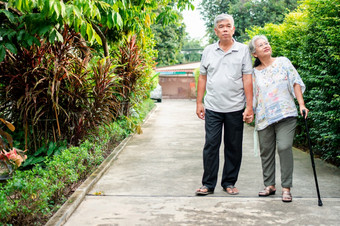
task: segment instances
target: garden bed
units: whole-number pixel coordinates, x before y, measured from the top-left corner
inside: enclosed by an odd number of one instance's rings
[[[37,165],[32,170],[20,171],[15,172],[12,179],[1,185],[0,198],[0,222],[6,225],[44,225],[61,207],[75,192],[77,188],[83,184],[86,180],[105,161],[112,157],[113,150],[130,134],[140,129],[140,125],[151,108],[149,105],[143,113],[136,118],[123,120],[115,123],[108,128],[103,128],[99,135],[88,139],[83,142],[77,147],[71,147],[65,150],[60,154],[47,159],[44,167]]]

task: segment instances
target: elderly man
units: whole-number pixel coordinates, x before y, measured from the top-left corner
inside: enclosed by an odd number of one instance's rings
[[[239,170],[241,165],[242,151],[243,125],[244,121],[249,123],[253,120],[252,97],[253,99],[252,72],[252,67],[251,56],[247,45],[237,42],[233,37],[235,30],[233,17],[231,15],[221,14],[216,17],[214,22],[215,26],[214,30],[219,40],[215,43],[208,46],[204,50],[202,56],[197,91],[197,104],[196,113],[200,119],[205,119],[205,131],[206,135],[203,153],[203,163],[204,171],[202,179],[202,187],[196,190],[196,195],[203,195],[212,194],[216,186],[219,166],[219,149],[221,144],[222,134],[222,127],[224,134],[224,164],[221,185],[224,191],[231,195],[235,195],[239,193],[238,189],[234,186],[238,178]]]

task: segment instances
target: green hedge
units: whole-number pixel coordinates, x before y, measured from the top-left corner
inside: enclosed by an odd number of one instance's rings
[[[281,25],[268,24],[262,28],[256,27],[247,31],[251,37],[257,34],[265,34],[269,39],[273,49],[273,53],[277,56],[285,56],[289,58],[297,69],[306,85],[306,91],[304,95],[306,106],[310,111],[308,122],[310,129],[310,134],[314,152],[321,158],[340,167],[340,113],[339,109],[340,103],[340,89],[338,84],[340,77],[340,48],[339,44],[340,36],[340,8],[339,1],[327,0],[305,0],[300,2],[300,5],[297,10],[287,15],[285,21]],[[305,131],[304,122],[300,116],[298,123],[295,145],[308,148]]]
[[[38,225],[46,223],[53,213],[58,210],[65,201],[73,186],[88,176],[104,159],[106,150],[129,135],[132,132],[139,128],[146,115],[154,106],[153,102],[149,100],[137,109],[137,113],[135,117],[131,118],[124,118],[111,124],[105,128],[101,128],[100,136],[90,138],[77,147],[71,147],[45,161],[46,165],[42,168],[39,164],[31,170],[23,171],[16,171],[12,179],[8,180],[6,184],[1,185],[0,198],[0,225],[4,224],[13,225]]]

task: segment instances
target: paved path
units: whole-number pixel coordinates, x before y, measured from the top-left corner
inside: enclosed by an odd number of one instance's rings
[[[195,116],[195,102],[191,100],[163,100],[157,107],[143,126],[143,134],[133,136],[122,150],[117,159],[111,163],[110,167],[87,194],[82,202],[66,223],[67,226],[84,225],[151,225],[155,226],[172,225],[194,226],[201,225],[340,225],[340,170],[316,159],[316,165],[323,206],[318,206],[313,174],[309,155],[298,150],[294,150],[295,165],[294,172],[293,203],[282,203],[278,167],[277,174],[277,195],[264,198],[257,197],[257,193],[263,188],[261,171],[260,158],[253,155],[253,128],[246,125],[244,131],[243,159],[239,179],[236,185],[240,189],[240,194],[236,196],[231,196],[223,192],[219,180],[214,195],[199,197],[194,195],[194,190],[200,186],[202,173],[202,149],[204,142],[204,122]]]

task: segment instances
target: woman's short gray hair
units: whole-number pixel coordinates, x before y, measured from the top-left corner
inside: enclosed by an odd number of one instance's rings
[[[255,53],[256,52],[255,49],[256,48],[255,43],[258,39],[262,39],[266,41],[267,43],[268,41],[268,40],[266,36],[264,35],[257,35],[253,37],[251,41],[250,41],[248,45],[249,45],[249,48],[251,53]]]
[[[221,15],[217,15],[214,20],[214,27],[216,28],[218,23],[221,21],[226,20],[230,20],[231,23],[234,28],[234,20],[232,16],[233,15],[225,14],[219,14]]]

